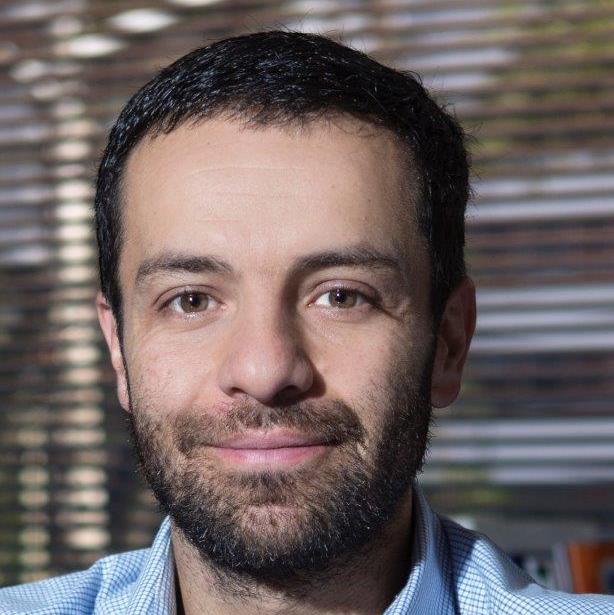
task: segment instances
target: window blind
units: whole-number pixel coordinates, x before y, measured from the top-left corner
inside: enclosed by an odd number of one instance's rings
[[[472,137],[476,197],[468,210],[468,261],[478,287],[478,329],[461,398],[451,409],[438,412],[429,459],[422,480],[436,509],[456,515],[489,514],[501,519],[546,518],[581,520],[611,532],[614,508],[614,113],[614,2],[570,1],[369,0],[307,1],[158,0],[142,1],[100,0],[4,1],[0,10],[0,585],[26,581],[86,566],[103,554],[147,545],[160,518],[149,494],[137,479],[127,434],[93,306],[97,277],[91,208],[96,163],[112,120],[131,93],[164,65],[195,47],[221,37],[264,28],[283,27],[327,34],[353,45],[396,67],[416,70],[441,100],[450,103]]]

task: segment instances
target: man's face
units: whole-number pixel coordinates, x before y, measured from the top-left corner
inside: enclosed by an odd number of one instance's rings
[[[121,404],[130,411],[135,440],[149,483],[178,526],[203,557],[238,571],[270,573],[312,568],[365,545],[399,510],[424,453],[430,414],[429,387],[433,345],[429,309],[429,269],[426,243],[417,230],[414,201],[419,189],[407,177],[399,147],[388,134],[349,120],[314,124],[302,129],[248,129],[221,119],[186,126],[140,144],[128,160],[123,191],[123,245],[119,272],[123,298],[123,364],[115,360]]]

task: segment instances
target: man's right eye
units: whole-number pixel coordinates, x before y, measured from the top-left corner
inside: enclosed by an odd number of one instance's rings
[[[185,292],[176,296],[167,303],[168,307],[175,312],[182,314],[188,314],[206,311],[214,301],[210,295],[202,292],[190,291],[192,292]]]

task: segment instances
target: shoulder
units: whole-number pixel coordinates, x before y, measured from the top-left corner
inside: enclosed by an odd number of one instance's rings
[[[149,551],[145,549],[110,556],[100,560],[87,570],[36,582],[0,589],[0,615],[89,615],[95,612],[101,601],[112,601],[129,591],[138,578]]]
[[[614,613],[614,596],[572,594],[550,590],[541,586],[514,564],[508,556],[484,535],[468,530],[450,520],[442,518],[441,522],[448,543],[452,576],[455,585],[458,604],[458,612],[462,615],[473,613],[500,615],[544,615],[564,613],[568,615],[610,615]]]

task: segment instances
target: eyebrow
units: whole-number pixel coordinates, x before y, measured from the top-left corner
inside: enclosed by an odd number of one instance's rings
[[[370,246],[360,244],[338,250],[325,251],[299,257],[292,265],[290,270],[291,274],[308,273],[322,269],[336,267],[359,267],[371,269],[389,269],[402,274],[404,268],[401,259],[392,254],[385,253]]]
[[[142,262],[138,269],[135,279],[135,284],[137,287],[156,274],[180,272],[195,273],[233,273],[232,267],[224,261],[214,256],[195,256],[176,253],[164,253],[148,259]]]
[[[360,244],[337,250],[323,251],[298,257],[291,265],[289,273],[290,277],[332,267],[361,267],[371,269],[387,269],[402,274],[405,268],[400,258],[365,245]],[[199,273],[233,274],[234,270],[230,264],[220,258],[210,255],[189,255],[178,253],[164,253],[146,260],[139,267],[134,281],[137,286],[142,284],[149,278],[157,274],[178,272]]]

